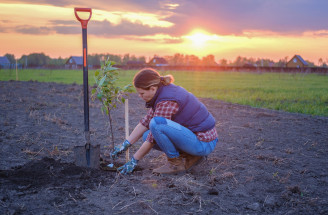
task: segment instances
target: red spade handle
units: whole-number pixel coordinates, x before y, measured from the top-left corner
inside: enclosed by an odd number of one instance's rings
[[[87,27],[88,21],[90,20],[92,13],[92,9],[90,8],[74,8],[75,16],[76,17],[79,22],[80,20],[83,29],[86,29]],[[89,18],[87,19],[82,19],[78,16],[77,12],[89,12],[90,14],[89,13]]]

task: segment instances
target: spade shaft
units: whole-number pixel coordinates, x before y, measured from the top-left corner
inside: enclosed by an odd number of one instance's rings
[[[85,149],[85,159],[80,159],[78,160],[82,160],[82,162],[78,162],[83,164],[83,161],[85,161],[86,161],[86,166],[91,167],[95,167],[94,164],[97,159],[97,153],[99,158],[99,150],[93,150],[93,147],[91,147],[90,139],[89,120],[89,101],[88,78],[88,74],[87,43],[87,26],[88,22],[91,18],[92,12],[91,8],[75,8],[74,10],[76,18],[80,21],[82,28],[82,35],[83,51],[82,49],[83,55],[83,83],[84,105],[84,124],[85,138],[86,142],[84,147]],[[88,15],[85,18],[81,18],[79,14],[80,13]],[[79,156],[78,154],[77,157]]]

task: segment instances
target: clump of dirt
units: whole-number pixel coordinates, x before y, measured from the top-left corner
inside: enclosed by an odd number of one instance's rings
[[[1,170],[0,174],[2,178],[9,182],[8,186],[12,184],[23,187],[26,187],[38,189],[41,187],[49,186],[50,187],[56,186],[60,186],[64,184],[69,180],[69,184],[74,186],[82,182],[84,188],[100,183],[103,178],[101,172],[94,169],[88,168],[79,167],[72,163],[60,163],[60,161],[47,157],[45,157],[40,160],[33,160],[22,166],[15,167],[11,170]],[[95,180],[90,180],[91,176],[95,178]]]
[[[153,150],[140,162],[133,175],[125,176],[115,172],[74,166],[72,147],[84,144],[83,107],[83,86],[49,83],[9,81],[0,83],[0,185],[0,214],[194,214],[328,214],[328,208],[328,145],[328,118],[303,115],[242,106],[209,99],[200,98],[217,120],[216,127],[219,134],[219,143],[206,161],[184,174],[169,176],[152,175],[152,170],[165,162],[165,158],[160,151]],[[101,113],[99,102],[90,101],[90,118],[91,144],[100,144],[102,154],[107,149],[111,139],[108,133],[107,117]],[[143,101],[135,94],[131,94],[129,100],[130,125],[131,131],[146,112]],[[124,140],[124,108],[121,106],[113,112],[115,140],[117,145]],[[131,155],[137,150],[141,141],[131,148]],[[125,158],[118,159],[116,164],[124,164]]]

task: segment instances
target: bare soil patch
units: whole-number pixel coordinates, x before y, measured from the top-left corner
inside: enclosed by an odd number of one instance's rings
[[[72,148],[77,145],[84,145],[83,104],[82,86],[51,83],[9,81],[0,83],[0,214],[328,214],[328,118],[303,115],[242,106],[209,99],[199,99],[206,105],[217,120],[216,126],[219,134],[219,142],[215,150],[206,161],[187,173],[173,176],[160,176],[152,174],[152,169],[164,163],[164,157],[155,149],[140,162],[137,170],[131,176],[123,176],[115,172],[82,168],[74,165]],[[101,112],[99,102],[90,102],[90,118],[91,144],[101,144],[101,152],[104,152],[109,141],[107,118]],[[146,112],[143,101],[135,94],[131,94],[129,101],[131,131]],[[116,144],[122,143],[124,136],[124,106],[115,109],[113,114]],[[142,142],[138,142],[131,150],[132,155]],[[124,163],[124,157],[117,162]]]

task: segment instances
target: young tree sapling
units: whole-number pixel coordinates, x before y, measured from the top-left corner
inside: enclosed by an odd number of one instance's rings
[[[130,84],[125,86],[121,88],[121,87],[117,86],[118,74],[118,68],[112,66],[116,63],[107,59],[103,64],[102,62],[101,68],[95,72],[95,76],[96,88],[92,88],[92,97],[95,98],[95,97],[101,101],[102,105],[101,110],[107,114],[109,120],[111,139],[111,149],[114,149],[114,137],[112,121],[111,112],[114,108],[117,108],[117,104],[124,103],[128,95],[128,93],[132,92],[132,85]]]

